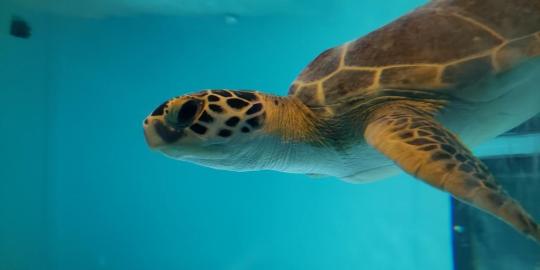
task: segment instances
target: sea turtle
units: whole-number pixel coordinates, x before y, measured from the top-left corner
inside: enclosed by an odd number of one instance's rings
[[[540,227],[530,215],[498,185],[488,169],[468,148],[494,137],[525,121],[540,112],[540,26],[540,0],[441,0],[432,1],[387,25],[359,39],[325,51],[306,67],[292,84],[288,97],[279,97],[255,91],[207,90],[170,99],[158,107],[144,121],[144,133],[149,146],[173,158],[216,168],[239,171],[265,170],[332,176],[353,182],[362,182],[380,179],[395,173],[398,167],[417,178],[499,218],[533,239],[540,241]]]

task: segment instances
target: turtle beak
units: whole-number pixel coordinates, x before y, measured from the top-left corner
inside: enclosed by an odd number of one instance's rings
[[[154,110],[151,115],[144,120],[143,125],[144,134],[146,141],[150,148],[154,149],[175,143],[176,142],[186,135],[184,129],[188,127],[194,122],[196,117],[201,113],[204,102],[201,100],[188,97],[187,98],[171,100],[164,103]],[[167,114],[167,107],[171,111]]]
[[[144,120],[143,128],[145,140],[147,144],[151,149],[155,149],[164,144],[164,142],[160,139],[155,130],[154,125],[154,121],[159,121],[154,119],[149,119],[150,117]]]
[[[184,130],[179,130],[166,126],[162,121],[162,120],[150,117],[145,120],[143,125],[144,135],[145,139],[148,145],[152,149],[159,149],[159,148],[173,143],[185,136]]]

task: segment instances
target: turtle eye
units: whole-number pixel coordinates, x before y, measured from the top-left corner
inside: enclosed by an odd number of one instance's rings
[[[185,127],[191,124],[199,111],[199,110],[201,106],[202,102],[198,100],[193,99],[184,103],[178,111],[176,118],[177,122],[177,125],[181,127]]]

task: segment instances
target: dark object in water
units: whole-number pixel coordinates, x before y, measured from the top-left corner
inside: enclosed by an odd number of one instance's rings
[[[17,17],[13,17],[11,21],[10,30],[10,34],[15,37],[27,39],[31,36],[31,28],[26,21],[22,19]]]
[[[523,123],[517,127],[509,131],[502,135],[510,135],[523,134],[536,133],[540,133],[540,115],[537,115],[537,116],[524,123]]]

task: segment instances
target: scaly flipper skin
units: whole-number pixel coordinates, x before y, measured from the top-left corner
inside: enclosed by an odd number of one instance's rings
[[[391,159],[407,172],[417,178],[437,188],[448,192],[458,199],[490,213],[508,223],[516,229],[540,243],[540,227],[527,212],[496,183],[494,178],[485,165],[468,150],[466,146],[462,144],[458,138],[436,121],[430,113],[426,112],[411,104],[399,104],[395,103],[381,106],[372,112],[366,123],[364,135],[367,142]]]

